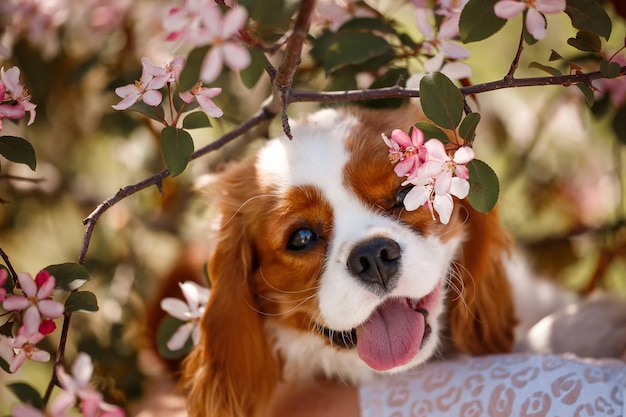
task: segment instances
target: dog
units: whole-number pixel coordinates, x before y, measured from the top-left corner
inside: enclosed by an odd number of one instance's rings
[[[518,320],[509,278],[511,242],[499,220],[496,208],[487,214],[475,211],[466,200],[455,199],[453,212],[446,225],[436,219],[425,206],[409,212],[402,203],[411,186],[396,174],[388,158],[389,149],[380,136],[398,128],[406,132],[415,122],[426,119],[418,106],[411,106],[391,111],[378,111],[350,108],[321,110],[292,127],[293,141],[283,137],[271,140],[245,161],[232,164],[212,183],[211,192],[220,217],[216,246],[208,265],[212,291],[201,325],[200,341],[183,363],[183,378],[190,416],[259,416],[280,382],[293,383],[315,379],[339,379],[351,384],[361,384],[381,375],[400,372],[439,357],[455,353],[474,355],[509,352],[515,348]]]

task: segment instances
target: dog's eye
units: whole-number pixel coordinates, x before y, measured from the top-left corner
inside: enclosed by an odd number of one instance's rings
[[[396,195],[394,203],[394,208],[403,208],[404,206],[404,199],[410,190],[414,187],[413,185],[409,185],[400,189],[399,190]]]
[[[314,242],[318,239],[317,233],[308,228],[300,228],[291,234],[287,243],[287,247],[289,250],[298,251],[303,250],[307,248]]]

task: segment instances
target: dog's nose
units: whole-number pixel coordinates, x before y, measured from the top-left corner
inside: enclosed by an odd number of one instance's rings
[[[401,249],[398,243],[391,239],[383,237],[378,237],[362,242],[355,246],[349,255],[347,262],[347,266],[350,272],[357,278],[367,284],[373,284],[381,288],[387,292],[391,291],[397,284],[397,273],[400,267]]]

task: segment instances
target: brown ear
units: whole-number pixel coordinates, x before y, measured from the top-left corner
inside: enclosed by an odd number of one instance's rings
[[[496,209],[487,214],[476,212],[467,202],[462,202],[468,214],[466,242],[463,244],[457,278],[463,281],[454,283],[461,293],[461,298],[455,293],[451,293],[450,330],[455,347],[461,352],[478,355],[511,351],[514,343],[514,330],[517,323],[511,291],[503,263],[503,257],[508,256],[509,237],[500,224]]]
[[[209,265],[209,274],[212,284],[210,300],[202,320],[202,335],[199,343],[190,354],[184,364],[184,382],[188,391],[188,410],[190,416],[231,417],[239,416],[252,417],[257,416],[272,394],[279,379],[279,370],[264,331],[261,317],[256,307],[257,303],[250,287],[252,274],[255,268],[254,250],[245,223],[245,210],[240,210],[243,204],[240,199],[222,212],[223,218],[217,246]],[[248,188],[253,185],[248,181]],[[226,199],[236,200],[231,196]]]

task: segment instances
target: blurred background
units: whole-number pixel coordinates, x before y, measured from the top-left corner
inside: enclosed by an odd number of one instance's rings
[[[159,148],[159,127],[135,112],[117,112],[110,107],[119,101],[113,90],[140,78],[140,58],[146,56],[159,66],[186,52],[167,42],[162,23],[170,8],[183,5],[181,0],[2,0],[0,8],[0,67],[19,66],[22,80],[37,107],[37,119],[32,126],[5,120],[1,134],[24,137],[35,147],[37,170],[0,159],[0,244],[17,271],[35,274],[47,265],[77,261],[85,230],[83,220],[102,202],[122,188],[151,176],[165,168]],[[578,88],[561,86],[506,89],[478,95],[473,104],[482,116],[475,144],[476,155],[494,168],[500,178],[500,212],[507,227],[540,274],[561,282],[582,295],[598,289],[626,295],[626,76],[609,82],[598,82],[594,107],[589,108]],[[186,274],[197,275],[210,252],[211,212],[206,208],[211,192],[198,193],[198,183],[224,160],[246,154],[241,140],[228,149],[192,162],[182,175],[164,180],[162,192],[154,186],[123,200],[104,215],[96,226],[85,264],[92,278],[85,288],[97,294],[100,310],[96,313],[75,313],[66,357],[70,363],[79,350],[91,354],[96,364],[97,383],[110,401],[127,405],[140,398],[147,380],[168,370],[153,352],[145,328],[158,326],[150,310],[161,295],[159,283],[178,263],[194,266]],[[266,75],[252,89],[245,86],[238,75],[227,70],[212,85],[224,88],[215,100],[226,115],[212,120],[213,128],[192,130],[196,149],[213,141],[257,111],[270,92]],[[506,74],[517,47],[521,22],[520,16],[487,41],[468,44],[473,85],[498,80]],[[567,45],[566,38],[576,35],[567,16],[548,16],[548,38],[524,49],[517,78],[548,75],[528,66],[533,60],[547,64],[552,48],[585,71],[597,70],[598,60]],[[50,364],[29,363],[17,376],[0,373],[0,414],[4,415],[17,400],[3,385],[9,381],[29,379],[42,393],[49,381]],[[364,11],[370,7],[397,21],[411,37],[419,41],[411,3],[370,1],[358,4]],[[342,89],[337,77],[328,77],[314,60],[304,59],[294,87],[316,90]],[[613,21],[613,33],[602,49],[610,55],[624,44],[626,25],[610,3],[604,4]],[[349,74],[357,86],[367,87],[384,75],[386,68]],[[319,105],[304,103],[290,106],[289,113],[295,117]],[[293,10],[297,2],[279,1],[283,10]],[[58,341],[53,336],[45,347],[53,352]],[[273,62],[280,62],[280,49],[268,57]],[[273,123],[270,132],[280,134],[280,124]],[[621,64],[626,65],[626,53],[621,52]]]

